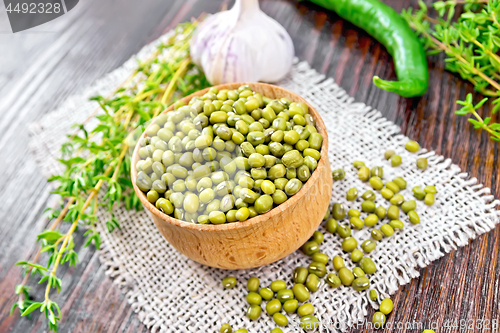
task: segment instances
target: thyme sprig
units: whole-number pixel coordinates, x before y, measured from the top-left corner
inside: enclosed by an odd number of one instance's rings
[[[448,0],[446,1],[436,1],[431,5],[437,14],[436,18],[431,17],[430,10],[423,1],[419,1],[420,8],[403,10],[402,15],[413,29],[419,34],[421,40],[429,55],[442,53],[446,54],[445,63],[445,68],[450,71],[456,73],[473,84],[475,90],[485,96],[494,98],[492,114],[497,113],[500,108],[500,57],[498,53],[500,46],[500,0]],[[491,121],[491,117],[482,118],[477,111],[487,100],[483,100],[476,105],[472,105],[472,94],[464,101],[456,101],[464,107],[455,112],[459,115],[473,115],[469,120],[476,129],[485,129],[494,141],[500,141],[499,124]],[[457,20],[453,22],[456,12],[463,9]]]
[[[192,62],[189,56],[189,41],[198,22],[181,23],[165,43],[161,43],[147,60],[138,63],[136,70],[108,97],[96,96],[91,99],[99,105],[96,111],[82,123],[74,125],[76,132],[68,136],[67,141],[62,145],[60,161],[66,169],[61,173],[52,177],[48,180],[57,183],[54,193],[60,195],[63,200],[61,207],[47,210],[49,217],[53,221],[50,228],[37,235],[41,245],[31,260],[21,261],[16,264],[23,266],[25,275],[22,281],[14,291],[19,297],[11,309],[11,313],[18,309],[23,317],[38,309],[46,316],[50,330],[57,331],[61,314],[59,306],[51,297],[52,288],[61,291],[62,285],[61,279],[57,277],[57,271],[60,266],[66,264],[73,266],[78,263],[78,255],[74,248],[74,238],[79,227],[85,229],[85,248],[93,243],[96,249],[100,248],[101,238],[96,225],[99,207],[105,207],[109,217],[105,223],[108,232],[121,227],[113,211],[122,204],[128,209],[140,210],[142,206],[134,192],[130,178],[130,150],[135,144],[137,134],[143,131],[145,125],[173,102],[182,97],[209,86],[203,74]],[[38,284],[45,284],[45,298],[40,301],[31,300],[29,296],[30,288],[30,277],[38,277]],[[65,233],[59,229],[63,221],[69,223],[69,228]],[[48,255],[45,265],[38,263],[43,253]]]

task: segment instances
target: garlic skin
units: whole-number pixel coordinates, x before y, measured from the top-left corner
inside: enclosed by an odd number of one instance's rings
[[[294,48],[290,36],[280,24],[260,10],[258,0],[236,0],[235,5],[228,11],[220,12],[209,17],[200,24],[191,40],[190,51],[193,62],[202,68],[209,82],[213,85],[238,82],[254,82],[258,81],[275,82],[285,77],[291,67],[294,56]]]

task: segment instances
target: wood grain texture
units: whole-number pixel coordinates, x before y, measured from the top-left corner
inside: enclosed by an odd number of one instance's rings
[[[219,90],[235,90],[243,84],[248,85],[255,92],[272,99],[287,98],[293,102],[307,104],[310,114],[316,122],[317,131],[324,137],[321,149],[321,157],[315,170],[299,192],[280,205],[268,212],[242,222],[219,225],[193,224],[176,219],[163,213],[147,200],[146,194],[136,186],[137,173],[136,164],[140,159],[139,155],[140,143],[136,145],[132,157],[131,178],[136,192],[144,207],[150,211],[154,222],[160,232],[173,247],[193,260],[209,266],[227,269],[244,269],[262,266],[279,260],[295,251],[310,238],[322,221],[329,204],[333,184],[328,156],[328,138],[325,124],[316,110],[303,98],[287,89],[264,83],[234,83],[215,86]],[[208,92],[209,88],[191,94],[181,100],[187,105],[194,96],[201,96]],[[173,105],[162,113],[173,111]]]
[[[12,289],[20,280],[20,269],[12,265],[33,253],[36,236],[48,223],[41,215],[44,208],[57,202],[57,198],[48,194],[48,187],[28,151],[28,124],[39,119],[69,96],[81,90],[101,76],[119,66],[143,46],[180,22],[205,12],[213,13],[230,1],[212,0],[111,0],[105,1],[83,0],[68,14],[44,25],[18,34],[12,34],[6,20],[4,6],[0,5],[0,173],[0,322],[0,332],[45,332],[46,325],[37,313],[30,319],[7,315],[14,300]],[[449,158],[481,183],[490,188],[496,197],[500,198],[499,159],[498,146],[486,134],[474,130],[465,118],[454,114],[456,99],[463,99],[474,88],[457,76],[444,71],[443,56],[429,58],[430,76],[430,90],[421,98],[405,99],[377,88],[370,83],[373,75],[395,80],[392,61],[384,48],[369,36],[332,13],[306,2],[265,0],[260,2],[263,10],[282,24],[292,36],[299,59],[306,60],[318,71],[332,78],[357,100],[378,108],[385,117],[399,125],[405,135],[420,142],[423,146]],[[495,332],[479,327],[479,320],[500,322],[500,227],[479,237],[466,246],[451,252],[421,271],[420,277],[403,287],[393,297],[396,311],[389,319],[400,323],[422,322],[428,328],[433,322],[439,325],[437,332]],[[64,288],[60,295],[54,296],[62,307],[64,317],[59,332],[148,332],[127,303],[125,295],[114,286],[93,249],[81,249],[81,241],[75,245],[80,254],[80,264],[74,268],[61,270]],[[417,0],[385,0],[397,10],[417,4]],[[420,328],[387,329],[391,332],[421,333]],[[43,298],[43,289],[35,287],[32,293],[38,299]],[[371,332],[373,330],[353,327],[350,332]],[[465,321],[470,328],[459,328],[460,320]],[[488,103],[482,115],[490,113],[492,107]],[[455,327],[444,327],[446,322],[459,325]],[[475,100],[483,98],[475,93]]]

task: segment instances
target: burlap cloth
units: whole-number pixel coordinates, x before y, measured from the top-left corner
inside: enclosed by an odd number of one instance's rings
[[[429,208],[419,201],[417,208],[422,224],[412,226],[404,215],[405,229],[379,242],[377,249],[369,255],[378,266],[378,271],[370,278],[373,288],[379,292],[379,298],[390,295],[419,274],[418,267],[422,268],[451,250],[467,244],[469,240],[494,228],[500,215],[496,208],[499,202],[492,197],[489,190],[470,178],[448,159],[422,149],[418,155],[409,153],[403,148],[407,139],[393,123],[383,118],[379,112],[362,103],[358,103],[331,79],[319,74],[306,63],[296,61],[289,76],[278,84],[301,95],[315,106],[323,118],[329,133],[329,158],[333,168],[345,168],[347,175],[345,179],[334,183],[332,202],[343,202],[348,207],[360,206],[360,200],[353,203],[345,200],[345,192],[352,187],[357,187],[361,193],[370,186],[360,181],[352,165],[353,160],[365,161],[370,166],[384,166],[384,179],[402,176],[408,181],[408,189],[402,192],[405,198],[412,198],[411,187],[435,184],[438,191],[435,204]],[[108,268],[107,273],[127,295],[129,301],[141,320],[154,332],[218,332],[222,323],[228,322],[235,328],[246,328],[251,332],[268,332],[276,326],[271,317],[263,313],[257,322],[246,319],[246,280],[251,276],[258,276],[262,286],[268,286],[272,280],[282,279],[290,283],[293,268],[299,265],[307,266],[310,259],[299,251],[275,263],[256,269],[229,272],[200,265],[179,253],[165,241],[146,212],[128,211],[120,207],[115,211],[122,228],[109,234],[104,224],[108,217],[105,212],[100,212],[99,225],[103,242],[99,257]],[[65,135],[72,132],[71,125],[84,120],[97,106],[87,98],[96,94],[107,95],[130,74],[136,65],[136,58],[145,59],[154,49],[159,40],[143,48],[139,54],[80,94],[70,98],[56,110],[31,127],[33,152],[46,176],[62,170],[57,160],[60,145],[65,139]],[[349,287],[331,288],[323,282],[319,291],[313,293],[310,302],[316,307],[316,315],[323,323],[319,331],[337,332],[365,319],[368,304],[379,307],[368,299],[368,291],[358,292]],[[342,255],[351,269],[353,264],[341,250],[339,238],[327,233],[320,250],[330,256]],[[392,168],[383,157],[383,151],[393,148],[403,159],[402,167]],[[224,290],[221,285],[221,279],[231,274],[237,277],[238,285],[234,289]],[[416,170],[415,161],[419,156],[428,157],[429,167],[424,171]],[[294,314],[284,332],[297,332],[298,316]],[[368,238],[370,229],[352,232],[359,243]],[[388,203],[378,195],[377,203],[388,208]]]

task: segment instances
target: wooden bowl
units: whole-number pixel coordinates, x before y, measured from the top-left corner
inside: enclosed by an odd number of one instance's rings
[[[243,84],[248,84],[253,90],[271,98],[281,98],[285,97],[295,102],[303,102],[307,104],[317,125],[318,131],[324,138],[321,150],[321,158],[316,169],[301,190],[282,204],[266,213],[242,222],[228,223],[220,225],[195,224],[178,220],[161,212],[152,204],[148,201],[146,196],[135,184],[137,173],[135,166],[139,158],[138,154],[139,144],[135,148],[132,159],[131,176],[135,191],[145,208],[150,211],[155,224],[166,240],[180,252],[195,261],[209,266],[227,269],[242,269],[262,266],[276,261],[295,251],[310,238],[321,222],[328,207],[332,189],[332,179],[330,166],[328,158],[328,139],[324,123],[315,109],[303,98],[292,92],[274,85],[259,83],[236,83],[216,86],[219,90],[226,89],[236,89]],[[182,99],[187,103],[195,96],[201,96],[209,90],[205,89]],[[163,112],[173,110],[172,106]]]

